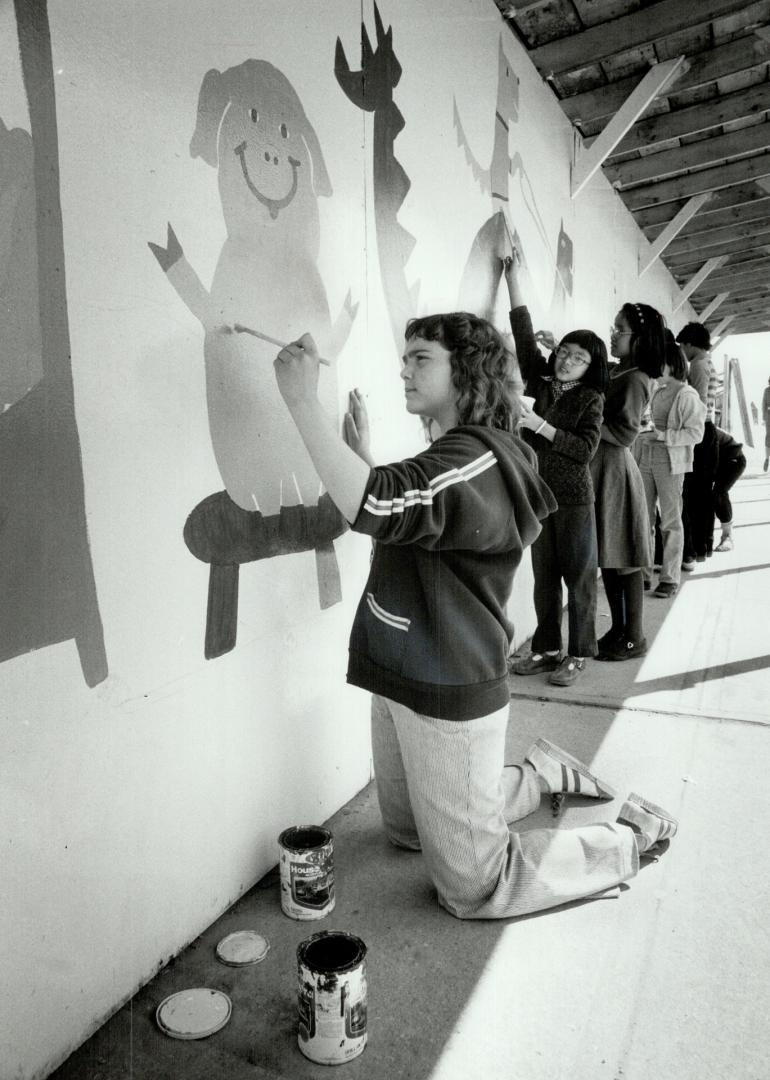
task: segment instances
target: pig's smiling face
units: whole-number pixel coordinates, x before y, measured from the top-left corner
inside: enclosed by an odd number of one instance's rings
[[[290,204],[297,192],[300,181],[298,175],[303,159],[307,160],[306,150],[300,132],[300,124],[288,103],[274,100],[267,103],[255,103],[249,105],[233,102],[225,115],[220,136],[225,153],[235,154],[242,181],[255,199],[267,209],[272,219],[276,218],[281,210]]]

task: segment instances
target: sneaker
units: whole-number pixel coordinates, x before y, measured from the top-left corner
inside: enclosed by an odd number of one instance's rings
[[[686,572],[690,572],[694,571],[696,565],[696,561],[693,557],[693,559],[687,559],[682,562],[681,569]]]
[[[555,669],[549,677],[548,683],[558,686],[568,686],[573,684],[578,678],[585,668],[585,659],[581,658],[579,659],[567,654],[562,659],[557,669]]]
[[[660,582],[652,594],[653,597],[662,598],[672,598],[678,591],[679,586],[677,584],[669,582]]]
[[[721,539],[721,540],[714,550],[717,552],[727,552],[733,550],[734,545],[732,538],[728,536]]]
[[[647,854],[653,854],[669,842],[677,832],[678,823],[671,814],[635,793],[631,793],[621,807],[617,820],[619,823],[629,826],[637,835],[640,852]]]
[[[574,794],[589,798],[612,799],[616,794],[615,790],[607,783],[598,779],[585,764],[565,751],[546,740],[541,738],[536,741],[524,757],[535,769],[537,773],[545,782],[551,794]]]
[[[638,658],[646,655],[647,649],[647,643],[645,637],[635,642],[625,637],[598,653],[596,659],[604,661],[620,661]]]
[[[702,554],[696,555],[695,559],[696,563],[701,563],[706,561],[706,553]]]
[[[512,673],[525,676],[545,671],[553,671],[559,666],[561,659],[561,652],[553,654],[547,654],[533,653],[526,657],[510,660],[509,669]]]

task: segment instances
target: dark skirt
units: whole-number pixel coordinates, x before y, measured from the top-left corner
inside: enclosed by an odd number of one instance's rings
[[[640,472],[630,450],[601,440],[590,466],[594,487],[599,567],[605,569],[628,569],[652,565],[651,536],[644,489]]]

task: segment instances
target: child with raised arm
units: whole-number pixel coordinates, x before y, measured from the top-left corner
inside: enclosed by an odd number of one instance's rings
[[[516,567],[554,505],[552,494],[537,472],[534,453],[515,435],[519,408],[512,386],[512,362],[498,333],[485,321],[464,312],[412,320],[407,326],[401,370],[407,412],[430,420],[438,437],[415,457],[372,468],[362,399],[354,394],[345,430],[356,452],[338,436],[317,398],[318,354],[309,334],[281,350],[274,364],[280,390],[325,487],[354,529],[376,539],[370,570],[351,633],[348,681],[373,692],[372,737],[377,790],[386,831],[393,844],[422,852],[441,904],[459,918],[507,918],[604,892],[637,873],[640,854],[658,848],[677,831],[672,815],[631,794],[615,822],[565,830],[510,831],[508,824],[534,811],[542,793],[573,793],[597,799],[612,797],[614,792],[582,763],[542,738],[531,747],[521,765],[503,765],[509,705],[506,664],[511,630],[505,612]]]
[[[539,350],[519,281],[520,261],[516,250],[504,260],[504,274],[510,298],[510,321],[526,395],[535,398],[533,408],[525,408],[521,423],[523,439],[536,450],[540,474],[550,487],[558,503],[557,510],[544,521],[542,531],[531,547],[537,627],[532,639],[531,654],[513,662],[510,670],[521,676],[550,671],[549,682],[565,687],[575,682],[597,650],[595,629],[598,563],[594,497],[590,465],[600,439],[604,398],[608,377],[607,350],[602,340],[590,330],[576,330],[565,335],[546,361]],[[563,581],[567,589],[568,625],[568,652],[562,656]]]

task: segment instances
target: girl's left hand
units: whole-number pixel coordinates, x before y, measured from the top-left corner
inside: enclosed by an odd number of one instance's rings
[[[298,340],[287,345],[279,352],[274,363],[274,367],[280,393],[287,405],[297,404],[317,400],[318,371],[319,367],[318,351],[312,336],[306,332]]]
[[[370,424],[364,398],[360,390],[357,388],[349,392],[348,410],[345,414],[343,422],[343,439],[352,450],[367,463],[372,464],[370,445]]]

